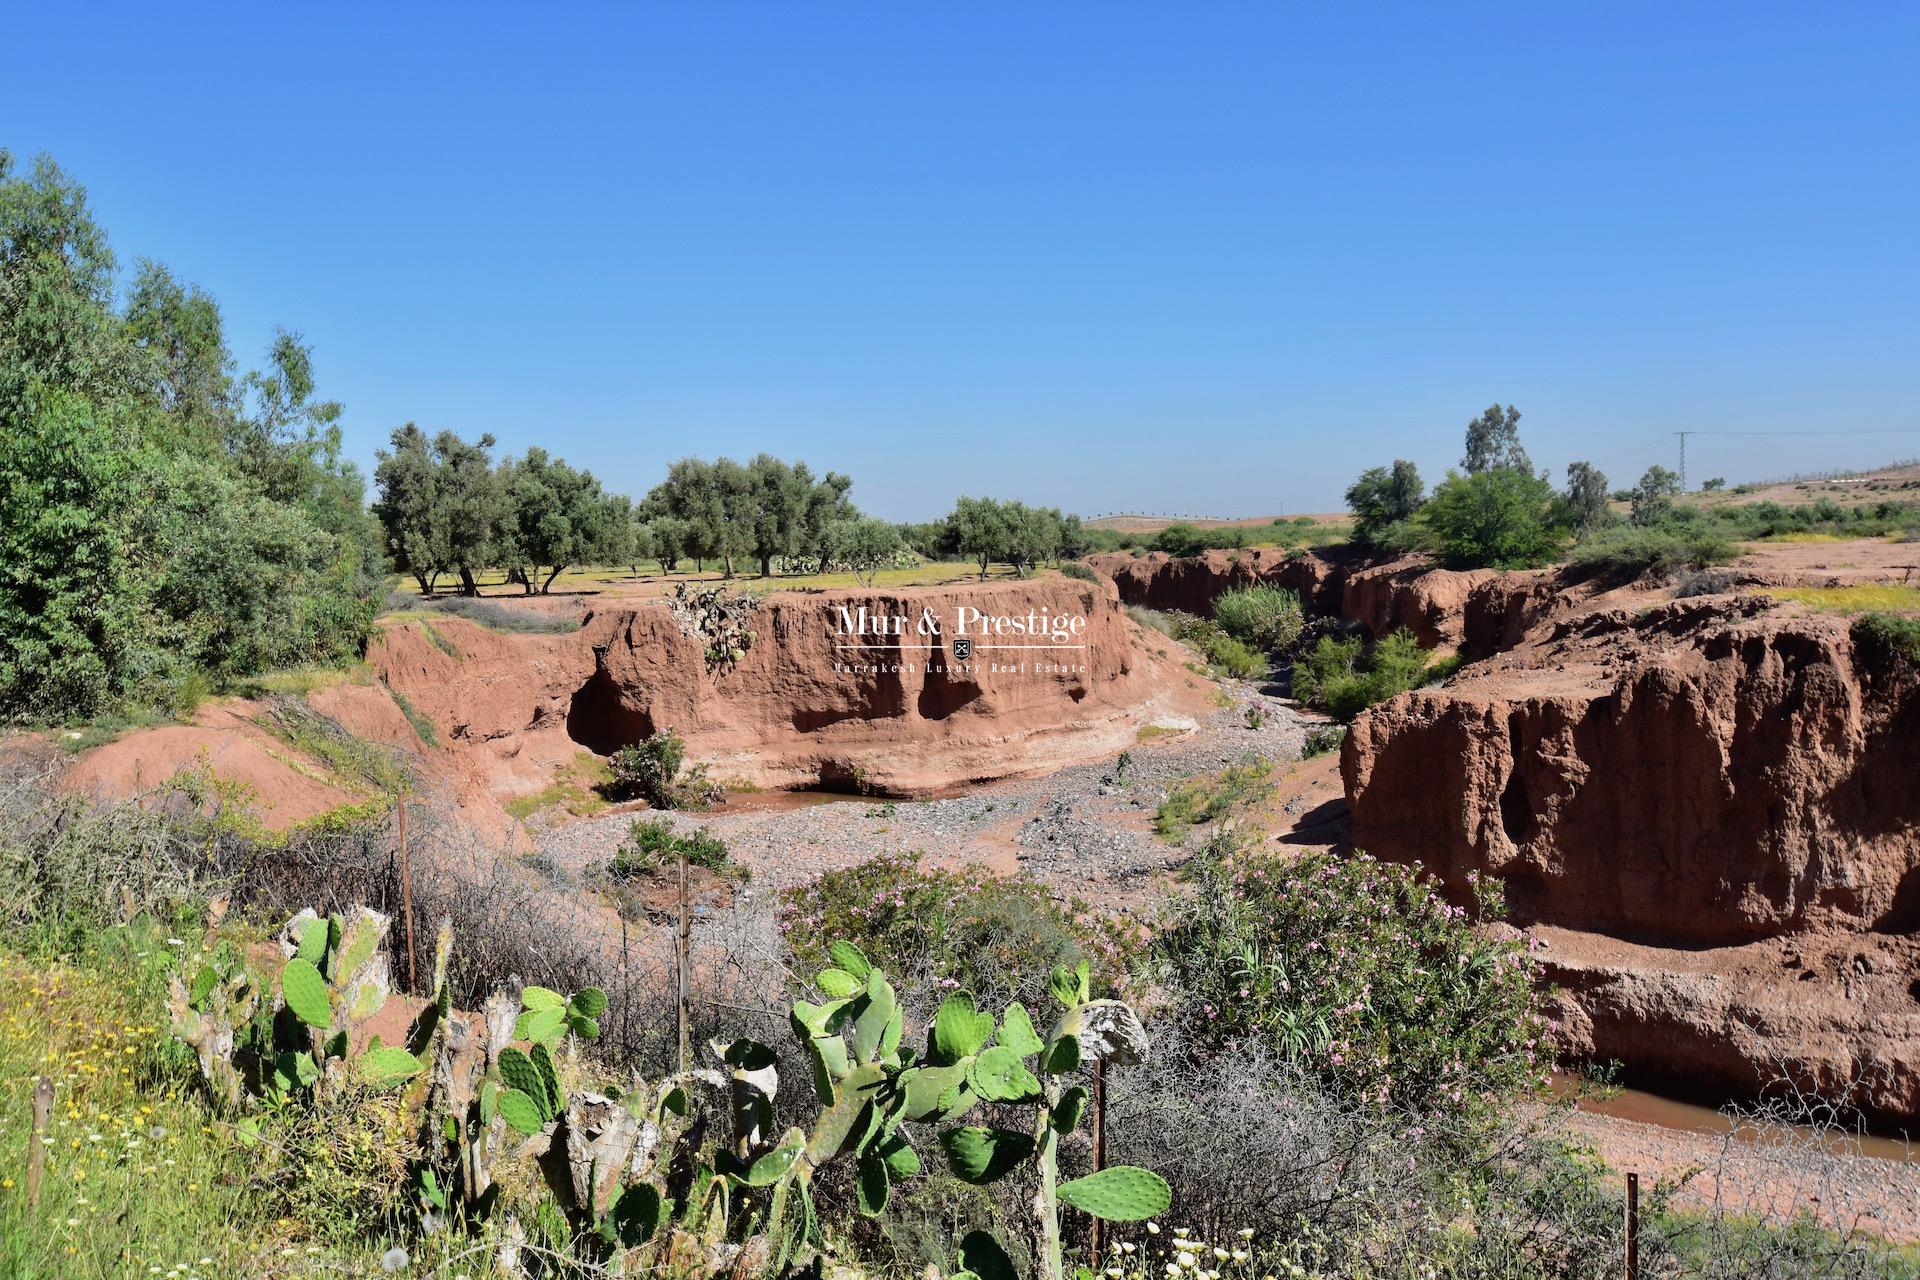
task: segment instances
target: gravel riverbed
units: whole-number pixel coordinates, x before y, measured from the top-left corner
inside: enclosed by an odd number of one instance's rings
[[[1175,782],[1255,758],[1282,764],[1299,759],[1306,728],[1314,722],[1252,685],[1229,682],[1221,686],[1231,701],[1199,718],[1153,732],[1127,752],[1126,766],[1116,758],[1065,768],[1046,776],[985,783],[948,798],[917,800],[782,794],[743,796],[708,813],[666,814],[678,827],[706,827],[727,842],[731,855],[753,872],[746,894],[754,897],[887,852],[917,851],[942,864],[981,862],[1007,872],[1024,869],[1067,892],[1102,902],[1144,888],[1150,877],[1179,863],[1185,851],[1152,832],[1151,817]],[[642,809],[626,807],[546,829],[537,838],[540,851],[562,869],[576,873],[611,857]],[[1260,728],[1249,728],[1246,708],[1258,704],[1265,713]]]

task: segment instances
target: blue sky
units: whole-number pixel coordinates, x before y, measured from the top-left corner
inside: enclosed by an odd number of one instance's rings
[[[240,357],[256,360],[276,322],[305,332],[362,464],[401,421],[495,434],[510,451],[538,442],[637,494],[676,456],[773,452],[852,473],[860,503],[888,518],[937,516],[959,492],[1016,496],[1080,510],[1253,514],[1330,509],[1359,468],[1408,456],[1433,478],[1458,458],[1463,423],[1494,398],[1518,405],[1536,463],[1593,458],[1621,485],[1675,453],[1671,431],[1898,431],[1888,435],[1699,437],[1690,470],[1735,480],[1920,455],[1920,11],[1913,6],[868,4],[579,6],[22,6],[10,17],[0,141],[20,156],[48,150],[85,182],[123,260],[155,256],[220,298]]]

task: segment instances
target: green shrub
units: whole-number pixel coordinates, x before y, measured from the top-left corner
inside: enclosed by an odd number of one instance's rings
[[[1247,529],[1237,526],[1215,526],[1203,529],[1186,522],[1176,522],[1160,530],[1153,538],[1153,548],[1177,556],[1192,556],[1209,549],[1236,549],[1246,546]]]
[[[1528,942],[1490,936],[1474,928],[1477,920],[1498,919],[1505,907],[1493,887],[1477,885],[1477,911],[1450,906],[1413,870],[1360,855],[1344,858],[1321,854],[1283,858],[1218,841],[1189,863],[1190,891],[1176,899],[1153,947],[1154,975],[1174,996],[1168,1006],[1202,1045],[1220,1052],[1253,1039],[1344,1094],[1386,1107],[1474,1111],[1546,1089],[1553,1060],[1548,1025],[1537,1006]]]
[[[1462,568],[1484,567],[1517,568],[1542,565],[1558,550],[1564,538],[1550,519],[1555,494],[1549,482],[1531,472],[1511,467],[1499,467],[1465,476],[1449,472],[1419,516],[1431,532],[1438,549],[1449,563]]]
[[[1129,604],[1126,608],[1127,615],[1144,629],[1156,631],[1163,635],[1174,637],[1176,629],[1174,619],[1168,613]]]
[[[1075,561],[1065,561],[1058,566],[1059,572],[1065,576],[1079,580],[1098,583],[1105,580],[1102,576],[1086,565]]]
[[[1623,525],[1608,530],[1578,545],[1568,559],[1572,565],[1606,572],[1623,574],[1670,573],[1684,568],[1699,569],[1729,563],[1739,555],[1738,548],[1717,529],[1684,525],[1645,526]]]
[[[1174,638],[1191,645],[1200,651],[1213,671],[1242,679],[1252,679],[1266,674],[1268,665],[1264,657],[1250,646],[1229,634],[1218,623],[1186,614],[1171,614]]]
[[[732,879],[745,880],[751,877],[748,869],[733,861],[724,842],[703,828],[678,833],[669,819],[657,818],[631,822],[628,836],[607,865],[606,873],[618,881],[677,869],[679,859],[684,853],[689,864]]]
[[[1909,615],[1876,612],[1861,615],[1852,622],[1850,632],[1854,646],[1882,665],[1904,662],[1909,665],[1920,666],[1920,618]]]
[[[1430,667],[1426,651],[1421,648],[1411,633],[1402,627],[1380,640],[1369,649],[1358,637],[1325,636],[1293,666],[1292,693],[1299,702],[1325,711],[1345,724],[1367,708],[1427,682],[1430,676],[1443,671],[1450,675],[1451,666]]]
[[[957,871],[923,866],[917,852],[882,856],[781,891],[778,913],[783,940],[798,972],[812,972],[830,963],[825,946],[830,939],[857,937],[868,958],[898,979],[934,995],[936,986],[956,986],[973,992],[981,1008],[998,1008],[1013,999],[1044,1008],[1047,976],[1054,966],[1090,961],[1097,991],[1107,994],[1121,989],[1142,944],[1136,930],[1092,913],[1085,902],[1058,899],[1050,888],[1026,875],[1006,877],[976,864]]]
[[[1155,815],[1155,831],[1164,838],[1179,840],[1194,826],[1221,820],[1253,808],[1273,793],[1274,787],[1270,781],[1271,763],[1262,761],[1231,765],[1215,777],[1184,780],[1173,787]]]
[[[1302,759],[1309,759],[1326,754],[1338,748],[1344,738],[1346,731],[1345,726],[1337,724],[1317,726],[1307,731],[1303,739]]]
[[[437,730],[434,722],[400,691],[388,687],[388,691],[397,706],[421,740],[428,746],[438,746]]]
[[[272,694],[254,720],[293,748],[323,763],[350,784],[383,796],[392,796],[411,789],[413,772],[395,749],[357,737],[340,724],[291,694]]]
[[[617,749],[607,760],[612,779],[601,787],[604,795],[613,800],[642,799],[655,809],[706,809],[722,798],[721,788],[708,780],[705,765],[695,765],[683,771],[685,743],[672,729],[663,729],[636,743]]]
[[[1269,586],[1257,585],[1233,589],[1216,599],[1213,606],[1213,620],[1230,635],[1262,651],[1270,653],[1286,651],[1297,641],[1305,622],[1299,596],[1294,592]]]

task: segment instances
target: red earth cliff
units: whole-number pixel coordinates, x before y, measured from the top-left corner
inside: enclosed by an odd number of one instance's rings
[[[770,787],[820,787],[901,795],[925,794],[957,784],[1042,771],[1115,753],[1131,743],[1142,723],[1204,704],[1202,682],[1147,646],[1108,586],[1051,576],[946,587],[775,593],[764,598],[753,618],[756,640],[736,662],[708,663],[708,639],[684,632],[665,603],[656,601],[591,614],[580,631],[561,636],[509,636],[438,623],[458,657],[404,628],[388,632],[368,654],[381,678],[439,725],[446,740],[480,752],[504,788],[533,781],[558,759],[582,746],[602,754],[668,727],[686,738],[689,758],[708,764],[715,778]],[[1084,618],[1076,635],[986,635],[971,614],[1018,618]],[[849,636],[839,629],[842,608],[856,619],[863,606],[870,618],[907,618],[907,636]],[[958,663],[952,649],[962,609],[970,611],[973,658]],[[940,635],[919,634],[923,617],[939,623]]]
[[[1634,1077],[1690,1093],[1751,1094],[1785,1074],[1831,1097],[1851,1090],[1875,1114],[1905,1122],[1920,1116],[1920,706],[1920,681],[1909,666],[1881,664],[1856,650],[1844,618],[1809,614],[1755,595],[1589,602],[1550,573],[1481,586],[1473,596],[1513,648],[1469,667],[1444,687],[1407,693],[1359,716],[1342,746],[1353,843],[1378,855],[1423,864],[1463,898],[1474,874],[1498,878],[1520,922],[1542,929],[1548,977],[1562,989],[1563,1042],[1572,1053],[1623,1060]]]

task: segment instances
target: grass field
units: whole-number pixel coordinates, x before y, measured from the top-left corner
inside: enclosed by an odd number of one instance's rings
[[[1796,602],[1818,610],[1849,615],[1868,612],[1907,612],[1920,611],[1920,587],[1895,583],[1830,587],[1770,588],[1764,593],[1775,598]]]
[[[553,582],[551,594],[670,590],[681,582],[725,582],[740,589],[758,593],[788,590],[813,590],[867,586],[849,572],[761,577],[756,567],[727,580],[717,567],[699,571],[686,567],[669,575],[655,562],[641,562],[637,578],[631,566],[587,566],[565,571]],[[980,578],[976,563],[949,561],[878,571],[873,582],[874,588],[938,585]],[[502,573],[490,572],[476,579],[483,599],[509,601],[529,598],[517,583],[508,583]],[[386,618],[434,617],[429,613],[402,609],[384,613]],[[993,565],[988,579],[1009,579],[1018,576],[1004,565]],[[438,596],[448,595],[457,584],[443,580]],[[410,582],[397,588],[402,594],[415,595]],[[1033,577],[1055,572],[1046,568]]]

